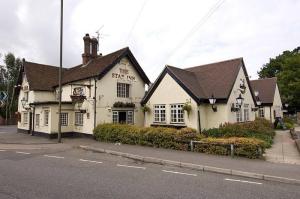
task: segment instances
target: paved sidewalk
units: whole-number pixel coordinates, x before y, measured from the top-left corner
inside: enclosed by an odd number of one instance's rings
[[[276,135],[274,141],[274,143],[270,149],[266,150],[266,152],[265,157],[267,161],[279,163],[283,163],[296,164],[300,165],[300,155],[296,147],[295,142],[291,137],[291,136],[288,130],[284,131],[276,131]]]

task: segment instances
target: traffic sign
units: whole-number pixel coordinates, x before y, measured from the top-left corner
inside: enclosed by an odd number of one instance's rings
[[[7,96],[7,92],[3,91],[0,91],[0,101],[5,101],[6,100],[8,95]]]
[[[1,101],[0,102],[0,108],[1,108],[5,106],[5,102]]]

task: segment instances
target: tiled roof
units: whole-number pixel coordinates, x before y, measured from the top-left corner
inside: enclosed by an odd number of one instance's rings
[[[207,99],[213,95],[220,100],[227,100],[231,92],[233,86],[237,77],[239,71],[241,67],[244,67],[242,58],[236,58],[238,59],[233,59],[214,63],[203,65],[182,69],[171,66],[167,66],[163,72],[158,78],[154,84],[144,98],[143,103],[145,103],[151,96],[163,77],[165,73],[170,74],[189,94],[193,96],[196,101],[207,101]]]
[[[70,68],[63,68],[62,79],[62,84],[66,84],[72,82],[82,80],[93,77],[97,77],[101,78],[116,64],[124,57],[127,56],[133,64],[133,65],[145,83],[149,84],[150,82],[148,78],[132,54],[129,48],[127,47],[103,56],[99,56],[94,59],[90,60],[86,65],[80,65]],[[24,67],[24,71],[28,80],[29,84],[31,90],[50,91],[54,89],[54,87],[58,86],[58,78],[59,68],[54,66],[39,64],[25,61],[23,67]]]
[[[58,81],[59,68],[54,66],[40,64],[31,62],[25,61],[23,67],[24,67],[24,71],[29,84],[30,90],[49,91],[53,90],[53,85],[55,85]]]
[[[277,78],[275,76],[274,78],[270,78],[254,80],[250,81],[253,92],[256,91],[260,92],[258,96],[262,103],[263,104],[273,104],[274,96],[277,82]]]

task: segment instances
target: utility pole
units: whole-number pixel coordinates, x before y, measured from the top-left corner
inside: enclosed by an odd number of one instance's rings
[[[5,122],[7,126],[8,124],[8,108],[9,104],[8,106],[9,96],[9,82],[8,75],[8,71],[6,71],[6,79],[7,89],[7,93],[6,106],[5,104],[6,110],[6,119]]]
[[[61,8],[60,25],[60,59],[59,76],[59,103],[58,120],[58,143],[61,143],[61,111],[62,89],[62,59],[63,41],[63,0],[61,0]]]

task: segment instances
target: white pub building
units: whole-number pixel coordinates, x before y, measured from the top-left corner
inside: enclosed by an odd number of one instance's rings
[[[141,126],[144,124],[144,114],[141,108],[141,101],[145,93],[145,85],[150,83],[148,78],[140,66],[128,47],[106,55],[97,55],[97,49],[98,41],[94,38],[90,38],[87,33],[84,38],[84,52],[82,55],[82,64],[71,68],[63,68],[62,89],[62,111],[61,116],[62,136],[67,136],[75,134],[92,134],[95,126],[101,123],[120,123],[133,124]],[[23,60],[23,64],[18,79],[17,91],[19,95],[18,102],[18,131],[22,131],[34,134],[45,135],[48,137],[56,137],[58,130],[58,67],[34,63]]]

